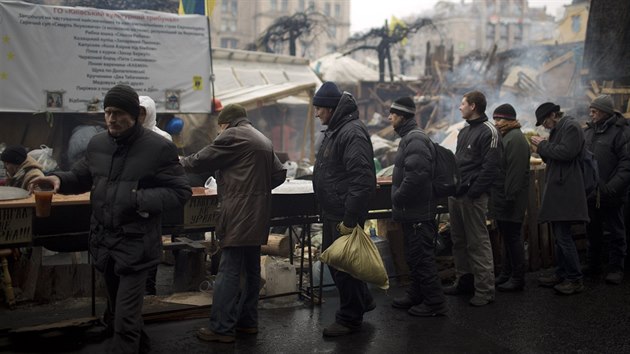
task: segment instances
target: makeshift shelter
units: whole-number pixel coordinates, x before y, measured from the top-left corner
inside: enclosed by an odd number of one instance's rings
[[[225,49],[213,49],[214,96],[219,99],[223,106],[232,103],[239,103],[245,107],[253,124],[274,142],[274,149],[288,153],[290,157],[306,158],[313,153],[314,136],[317,122],[313,118],[311,100],[317,87],[321,86],[321,81],[309,67],[307,59],[259,52]],[[191,114],[183,116],[187,122],[183,133],[184,149],[187,153],[191,153],[206,145],[216,133],[213,128],[217,125],[207,115]],[[296,142],[289,147],[287,141]],[[295,146],[299,141],[302,146]],[[299,151],[286,151],[290,149]]]

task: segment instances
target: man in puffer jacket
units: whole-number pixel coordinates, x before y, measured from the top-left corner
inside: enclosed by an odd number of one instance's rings
[[[394,101],[390,109],[389,119],[396,132],[401,138],[395,160],[392,183],[392,199],[393,219],[402,223],[405,245],[405,254],[411,273],[412,281],[404,296],[395,298],[391,305],[396,308],[407,309],[410,315],[425,317],[444,316],[447,311],[444,295],[434,258],[434,240],[437,232],[436,217],[436,204],[433,197],[432,179],[434,171],[435,155],[433,144],[427,135],[418,128],[414,118],[416,109],[414,102],[410,97],[403,97]]]
[[[33,185],[52,185],[55,192],[66,194],[77,194],[91,191],[90,198],[92,209],[89,249],[95,268],[104,273],[108,296],[108,312],[114,319],[113,337],[110,350],[114,353],[144,353],[150,350],[149,338],[143,330],[142,309],[144,290],[148,269],[159,263],[162,249],[161,236],[161,218],[164,211],[181,207],[192,194],[187,178],[179,161],[175,145],[151,131],[144,129],[138,121],[140,110],[138,95],[130,86],[118,85],[108,91],[104,99],[104,107],[107,132],[99,133],[90,140],[85,156],[67,172],[58,172],[53,175],[34,179]]]
[[[607,266],[605,279],[608,284],[619,284],[623,281],[626,250],[626,234],[623,211],[630,180],[630,127],[627,120],[619,112],[615,111],[612,98],[608,95],[602,95],[594,99],[590,106],[590,116],[592,120],[585,130],[585,137],[586,145],[593,153],[598,163],[600,180],[599,187],[599,199],[596,194],[589,197],[588,204],[590,221],[587,225],[588,243],[588,274],[597,275],[601,272],[603,249],[606,243],[608,247]]]
[[[313,99],[316,116],[327,128],[317,154],[313,177],[313,185],[316,197],[322,210],[323,234],[322,250],[328,248],[339,236],[349,234],[356,225],[362,226],[367,216],[370,197],[375,191],[376,183],[372,144],[366,128],[360,119],[357,105],[353,96],[346,92],[342,93],[333,82],[325,82],[316,93]],[[361,281],[342,271],[329,267],[340,295],[340,307],[336,314],[336,321],[325,328],[322,335],[330,337],[345,335],[360,330],[364,313],[373,310],[376,306],[365,282]]]

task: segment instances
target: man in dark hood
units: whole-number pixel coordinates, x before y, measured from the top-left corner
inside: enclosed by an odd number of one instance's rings
[[[362,226],[368,214],[368,202],[376,187],[373,150],[370,138],[366,128],[359,118],[358,108],[352,95],[346,92],[342,93],[333,82],[325,82],[316,93],[313,99],[316,117],[327,127],[317,154],[313,176],[313,184],[316,197],[322,210],[323,234],[322,250],[328,248],[339,236],[349,234],[356,225]],[[364,313],[373,310],[376,306],[365,282],[361,281],[342,271],[329,267],[340,295],[340,307],[336,314],[336,321],[325,328],[322,335],[331,337],[345,335],[360,330]]]

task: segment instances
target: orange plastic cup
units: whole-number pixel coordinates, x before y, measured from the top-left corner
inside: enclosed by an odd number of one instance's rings
[[[36,206],[35,211],[36,216],[41,218],[50,216],[51,207],[53,194],[54,194],[52,188],[42,187],[38,187],[32,192],[34,193]]]

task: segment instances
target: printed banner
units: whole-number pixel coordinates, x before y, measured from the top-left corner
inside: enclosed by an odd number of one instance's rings
[[[211,101],[209,35],[207,17],[198,15],[181,15],[152,11],[114,11],[90,8],[35,5],[21,2],[0,2],[0,111],[19,112],[77,112],[102,111],[102,101],[107,90],[117,84],[128,84],[142,95],[153,97],[159,112],[209,113]]]

